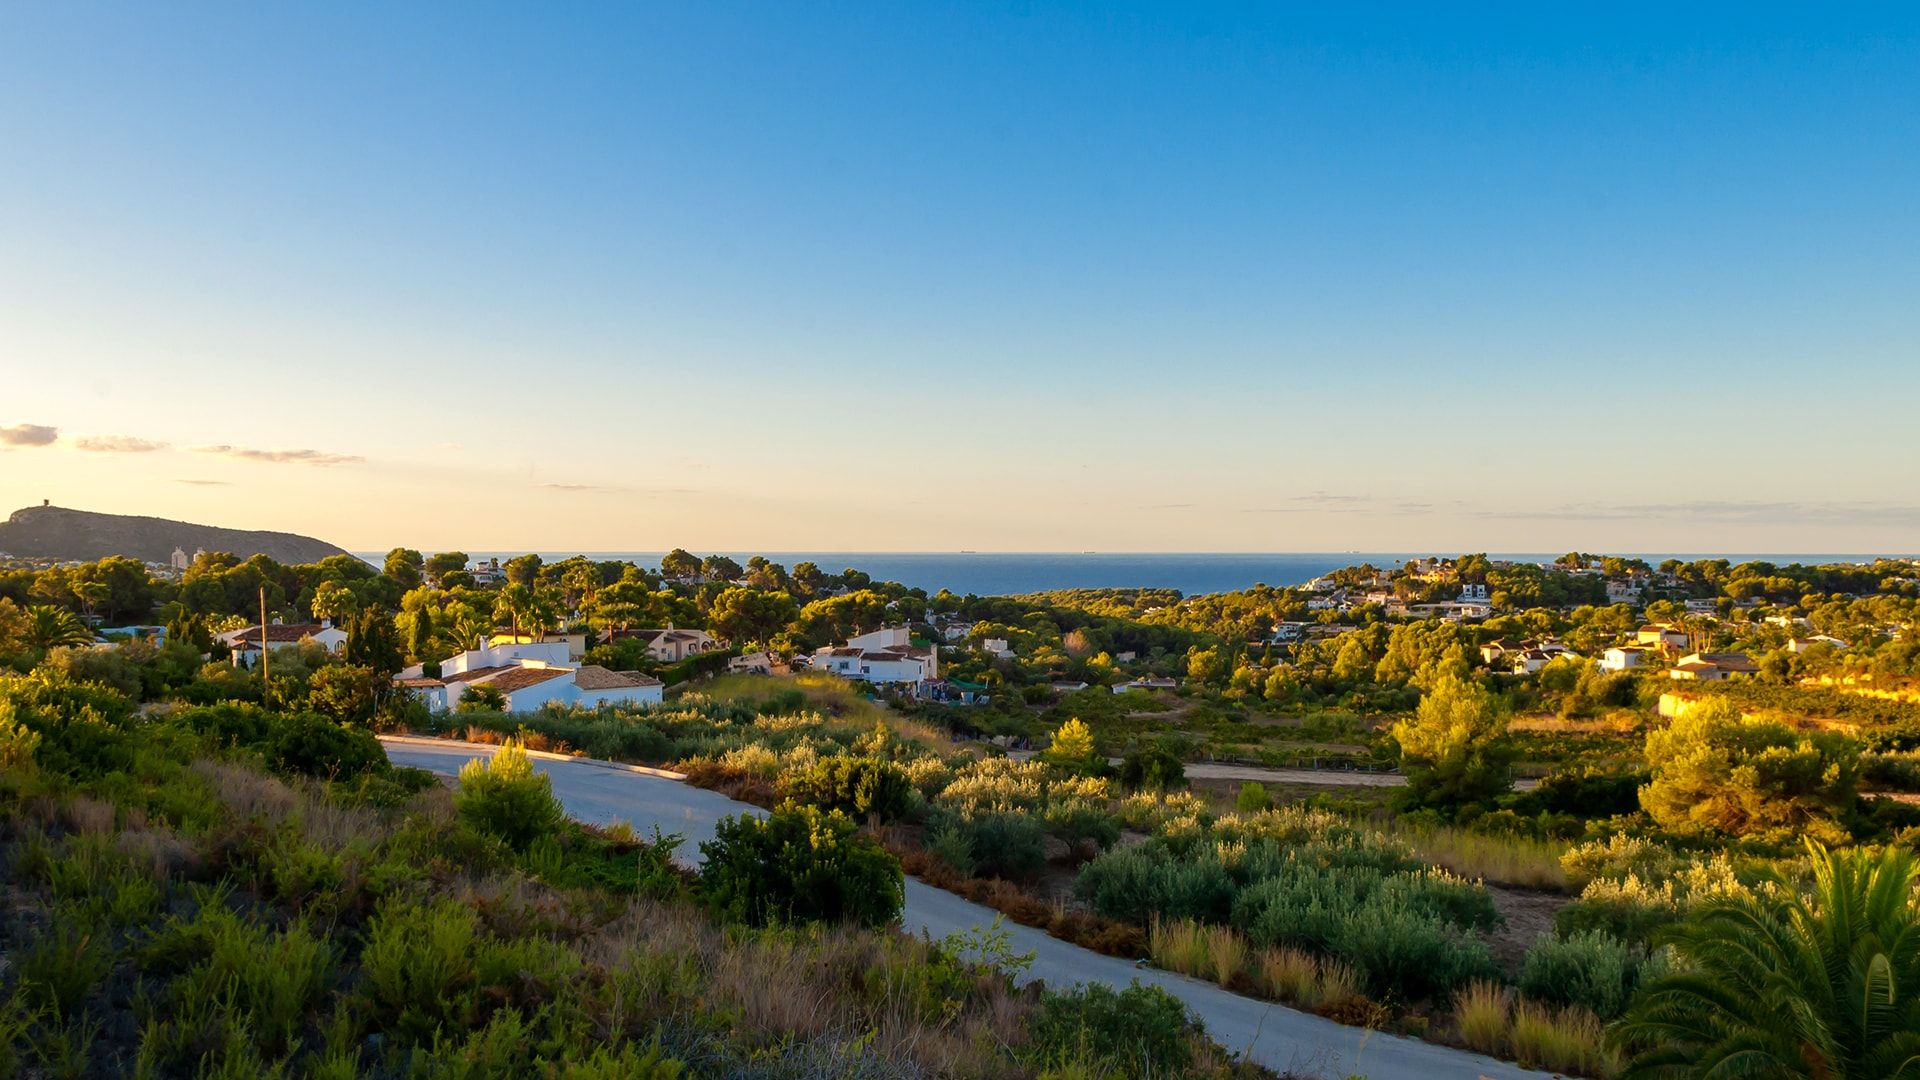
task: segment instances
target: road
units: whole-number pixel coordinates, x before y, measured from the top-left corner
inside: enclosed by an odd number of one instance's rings
[[[1279,1071],[1324,1076],[1333,1080],[1359,1075],[1375,1080],[1519,1079],[1548,1077],[1483,1056],[1407,1038],[1338,1025],[1323,1018],[1225,991],[1208,983],[1099,954],[1059,940],[1036,929],[1007,922],[1015,951],[1033,951],[1036,960],[1024,977],[1057,986],[1096,982],[1122,988],[1133,981],[1160,986],[1187,1003],[1219,1044]],[[680,854],[697,860],[699,843],[712,838],[715,823],[726,816],[763,811],[701,788],[583,760],[534,759],[535,768],[552,777],[554,790],[572,816],[594,824],[628,821],[644,836],[654,827],[687,838]],[[908,877],[902,928],[939,939],[956,930],[990,926],[995,911]],[[472,758],[492,755],[495,747],[456,743],[432,744],[424,740],[387,740],[390,760],[451,777]]]

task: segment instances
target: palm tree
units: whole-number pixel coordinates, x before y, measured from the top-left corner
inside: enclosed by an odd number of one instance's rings
[[[57,647],[86,645],[93,643],[94,635],[81,618],[68,609],[45,605],[29,607],[25,635],[28,646],[43,651]]]
[[[1711,900],[1696,908],[1670,937],[1678,959],[1676,972],[1649,981],[1615,1031],[1615,1037],[1639,1051],[1625,1075],[1662,1078],[1753,1077],[1831,1080],[1920,1080],[1920,865],[1908,851],[1832,853],[1809,843],[1814,883],[1805,896],[1777,875],[1774,892]]]

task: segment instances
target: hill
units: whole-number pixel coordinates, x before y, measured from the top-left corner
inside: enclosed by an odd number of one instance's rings
[[[157,563],[166,563],[177,546],[190,555],[196,551],[229,552],[244,558],[259,553],[288,564],[311,563],[332,555],[347,554],[343,549],[315,538],[290,533],[223,528],[152,517],[106,514],[44,505],[16,510],[0,528],[0,553],[20,556],[88,561],[115,554]]]

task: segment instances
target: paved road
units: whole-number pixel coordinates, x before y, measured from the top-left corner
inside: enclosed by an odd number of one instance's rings
[[[1093,981],[1123,988],[1133,980],[1161,986],[1187,1003],[1221,1045],[1271,1067],[1337,1080],[1356,1075],[1378,1080],[1524,1079],[1548,1076],[1488,1058],[1415,1040],[1342,1026],[1319,1017],[1221,990],[1211,984],[1099,954],[1053,938],[1039,930],[1007,922],[1014,949],[1037,955],[1026,976],[1059,986]],[[644,835],[654,826],[687,838],[681,853],[697,860],[699,843],[712,838],[714,824],[723,817],[763,811],[712,792],[667,779],[575,761],[535,759],[535,767],[553,778],[554,789],[572,816],[598,825],[624,819]],[[992,925],[995,911],[909,877],[902,923],[906,931],[940,938],[956,930]],[[454,776],[465,761],[494,752],[492,747],[450,743],[444,746],[388,742],[387,754],[396,763]]]

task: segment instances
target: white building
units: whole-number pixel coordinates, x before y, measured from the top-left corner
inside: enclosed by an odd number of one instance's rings
[[[1652,650],[1639,646],[1616,646],[1606,649],[1597,665],[1602,669],[1611,672],[1624,671],[1638,667],[1642,660]]]
[[[1735,677],[1749,676],[1757,672],[1758,668],[1747,655],[1738,653],[1694,653],[1683,657],[1669,672],[1670,678],[1677,680],[1702,681],[1722,681]]]
[[[988,654],[1001,659],[1012,659],[1015,655],[1008,640],[1003,638],[988,638],[981,643],[981,649]]]
[[[721,643],[704,629],[678,629],[669,624],[667,628],[611,630],[608,635],[608,641],[638,640],[643,642],[650,657],[659,663],[677,663],[692,656],[720,649]]]
[[[1818,645],[1825,645],[1836,650],[1843,650],[1848,648],[1848,643],[1844,640],[1826,635],[1814,635],[1806,638],[1797,637],[1790,640],[1786,646],[1788,650],[1796,654],[1805,652]]]
[[[255,625],[218,634],[217,638],[231,650],[232,661],[236,666],[250,667],[257,663],[263,643],[270,649],[278,649],[310,640],[333,652],[338,652],[346,643],[347,633],[326,620],[316,623],[290,624],[275,623],[267,626],[263,636],[261,626]]]
[[[399,672],[394,684],[413,693],[437,711],[452,709],[472,686],[487,686],[502,693],[509,712],[529,712],[551,703],[593,707],[616,704],[651,705],[663,702],[664,683],[640,672],[616,672],[598,665],[570,666],[566,641],[508,642],[465,651],[440,663],[438,676],[427,676],[419,663]]]
[[[1132,691],[1175,690],[1179,686],[1176,679],[1163,677],[1141,677],[1126,683],[1116,685],[1112,687],[1113,694],[1121,694]]]
[[[813,654],[812,668],[856,680],[877,684],[916,686],[939,678],[937,649],[912,645],[908,628],[900,625],[849,638],[845,645],[819,649]]]

